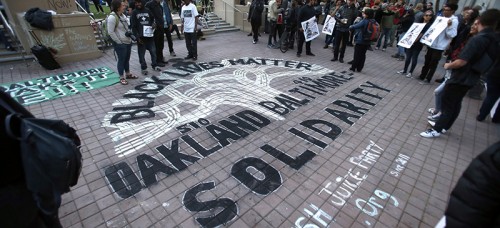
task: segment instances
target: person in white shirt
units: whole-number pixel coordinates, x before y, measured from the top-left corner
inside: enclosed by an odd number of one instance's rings
[[[198,21],[198,13],[197,9],[195,5],[191,3],[191,0],[184,0],[184,4],[181,10],[181,20],[182,22],[181,27],[181,31],[185,37],[186,47],[188,51],[188,56],[183,59],[190,59],[197,60],[197,36],[196,36]]]
[[[423,81],[419,84],[430,84],[432,78],[435,72],[444,51],[448,46],[453,38],[457,35],[458,21],[457,17],[453,15],[458,7],[456,4],[446,4],[443,9],[443,15],[448,21],[447,27],[436,38],[432,45],[427,47],[427,52],[425,56],[424,67],[423,65],[419,79]]]

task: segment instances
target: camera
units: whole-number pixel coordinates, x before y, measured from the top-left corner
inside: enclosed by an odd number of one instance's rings
[[[131,40],[135,42],[137,41],[137,37],[133,34],[131,33],[133,32],[128,31],[126,33],[125,31],[125,36],[130,38]]]

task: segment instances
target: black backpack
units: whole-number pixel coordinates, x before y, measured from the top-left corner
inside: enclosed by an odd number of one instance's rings
[[[51,214],[59,207],[57,198],[62,194],[68,192],[72,186],[76,186],[82,167],[82,156],[80,150],[81,143],[76,131],[62,120],[57,120],[41,119],[30,116],[24,116],[9,104],[18,104],[0,99],[0,105],[11,113],[5,119],[5,131],[10,138],[19,141],[21,158],[27,187],[33,194],[38,207],[46,214]]]

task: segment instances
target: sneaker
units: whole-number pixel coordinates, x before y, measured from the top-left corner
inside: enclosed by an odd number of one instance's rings
[[[147,70],[143,70],[141,71],[142,75],[148,75],[148,71]]]
[[[256,44],[256,41],[254,40],[251,42],[254,44]]]
[[[437,114],[437,113],[435,109],[436,108],[429,108],[428,111],[431,115],[433,115]]]
[[[393,54],[395,55],[391,55],[391,57],[395,58],[399,58],[401,56],[398,54]]]
[[[410,78],[412,77],[412,73],[406,73],[405,77]]]
[[[421,136],[425,138],[432,138],[439,137],[441,134],[433,129],[429,129],[425,131],[420,133],[420,137]]]
[[[197,60],[197,56],[193,56],[193,58],[192,59],[196,61]]]
[[[153,66],[153,70],[158,71],[162,71],[160,67],[159,66],[155,66],[154,68]]]
[[[311,56],[315,56],[315,54],[311,53],[306,53],[306,55]]]
[[[193,58],[191,55],[189,55],[184,58],[185,60]]]
[[[375,50],[379,50],[380,48],[379,47],[375,47]]]
[[[326,45],[322,48],[327,49],[329,47],[328,44],[324,44]]]
[[[170,56],[176,56],[176,54],[173,50],[171,53],[170,51]]]
[[[159,67],[165,67],[165,64],[164,63],[158,62],[156,65]]]
[[[301,54],[299,53],[296,54],[297,57],[301,57]]]
[[[429,126],[430,124],[433,128],[435,126],[436,122],[434,121],[428,120]]]
[[[428,81],[424,80],[424,81],[418,83],[421,85],[428,85],[432,84]]]
[[[407,73],[403,70],[399,70],[401,71],[398,71],[395,73],[399,74],[403,74]]]
[[[386,48],[384,48],[381,50],[385,52],[386,50]]]
[[[430,121],[434,121],[433,122],[437,121],[441,114],[434,114],[436,115],[431,115],[426,118]]]
[[[404,56],[400,56],[397,60],[398,61],[404,61],[405,59],[405,57]]]

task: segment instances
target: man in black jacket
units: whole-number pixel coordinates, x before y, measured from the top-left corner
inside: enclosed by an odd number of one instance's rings
[[[164,27],[163,29],[164,22],[164,16],[163,9],[161,5],[161,0],[151,0],[144,6],[150,10],[154,17],[155,28],[154,35],[154,41],[156,49],[156,57],[157,63],[161,64],[162,63],[166,64],[169,62],[164,59],[163,51],[164,47]]]
[[[311,18],[316,16],[316,12],[313,6],[315,5],[316,1],[317,0],[306,0],[306,4],[300,8],[298,13],[297,20],[297,24],[299,28],[298,31],[298,35],[297,52],[297,57],[301,56],[303,44],[305,40],[304,31],[301,25],[303,25],[301,23],[310,19]],[[311,41],[307,41],[305,47],[306,45],[306,55],[312,56],[316,56],[311,52]]]
[[[344,56],[346,47],[349,37],[349,26],[352,25],[357,15],[357,10],[355,6],[355,0],[348,0],[348,3],[342,6],[335,16],[336,22],[335,39],[334,37],[335,45],[333,59],[330,61],[335,61],[340,60],[338,61],[342,63],[345,61],[343,60]]]
[[[262,19],[261,21],[262,15],[262,13],[264,9],[264,0],[253,0],[250,6],[248,17],[248,21],[250,21],[252,27],[253,41],[253,45],[254,43],[255,45],[258,40],[259,29],[261,25]]]

